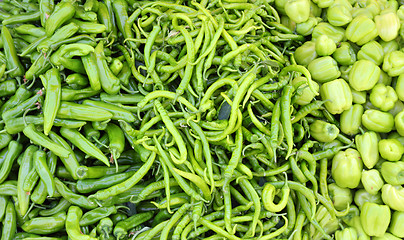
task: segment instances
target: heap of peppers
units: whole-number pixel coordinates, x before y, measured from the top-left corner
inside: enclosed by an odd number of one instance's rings
[[[173,1],[95,0],[5,0],[0,3],[0,217],[1,239],[70,239],[74,240],[117,239],[315,239],[404,239],[404,70],[404,8],[402,0],[185,0]]]

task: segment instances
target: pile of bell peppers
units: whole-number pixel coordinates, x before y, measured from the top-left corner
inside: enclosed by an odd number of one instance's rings
[[[0,218],[1,240],[16,239],[48,240],[143,239],[338,239],[404,239],[404,65],[404,3],[396,0],[204,0],[200,1],[70,0],[5,0],[0,3]]]

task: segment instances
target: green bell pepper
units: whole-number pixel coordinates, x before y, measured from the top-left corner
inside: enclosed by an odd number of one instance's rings
[[[393,114],[373,109],[368,109],[370,110],[366,110],[362,116],[362,123],[364,127],[371,131],[386,133],[391,131],[393,129],[394,125],[394,119]]]
[[[326,35],[320,35],[316,40],[315,50],[319,56],[329,56],[329,55],[333,54],[336,49],[336,45],[334,41]]]
[[[386,41],[379,40],[378,42],[380,43],[383,49],[384,55],[386,55],[388,53],[399,50],[400,47],[399,46],[398,42],[395,40],[390,41],[386,42]]]
[[[378,193],[373,195],[374,194],[371,194],[364,189],[360,189],[355,192],[354,199],[355,204],[360,208],[358,209],[362,210],[363,207],[366,202],[370,202],[378,204],[382,204],[383,202],[381,196],[382,195]]]
[[[346,42],[343,42],[339,43],[337,48],[333,54],[333,58],[341,65],[351,65],[355,63],[356,61],[356,54],[350,43]]]
[[[375,203],[367,202],[363,206],[360,216],[362,226],[367,235],[372,236],[376,236],[380,237],[384,235],[387,229],[390,222],[391,215],[389,207],[386,205],[380,205]]]
[[[396,12],[394,12],[388,9],[382,11],[379,15],[375,16],[374,20],[376,25],[377,31],[380,38],[385,41],[390,41],[397,38],[398,34],[399,34],[400,24],[400,20]]]
[[[352,222],[352,227],[354,227],[356,229],[358,237],[358,240],[370,240],[370,237],[367,235],[362,226],[360,218],[360,217],[359,213],[358,216],[354,216]]]
[[[306,21],[301,23],[296,24],[296,32],[301,35],[306,36],[312,34],[314,27],[319,23],[317,22],[321,21],[321,18],[312,17],[308,17],[310,18]]]
[[[376,64],[368,60],[359,60],[354,63],[354,64],[350,72],[349,73],[349,83],[351,87],[357,91],[361,91],[368,90],[372,89],[379,79],[381,70],[380,69]]]
[[[370,169],[373,168],[378,161],[379,160],[378,143],[378,134],[372,131],[367,131],[369,132],[366,132],[362,135],[356,135],[355,137],[355,141],[356,147],[359,152],[361,156],[361,158],[365,166]]]
[[[336,79],[340,77],[341,73],[339,70],[337,62],[331,57],[329,56],[325,56],[323,57],[317,58],[312,61],[308,64],[308,69],[313,79],[321,83],[329,82],[330,81]]]
[[[338,240],[357,240],[357,233],[356,229],[352,227],[349,227],[342,230],[339,230],[335,232],[335,239]]]
[[[376,41],[370,41],[362,46],[360,50],[358,51],[357,56],[358,60],[362,60],[363,59],[371,61],[377,65],[381,65],[383,61],[384,56],[384,52],[382,47],[381,44]]]
[[[398,100],[398,96],[394,90],[391,86],[386,86],[383,84],[379,83],[375,85],[371,91],[369,98],[371,103],[376,107],[383,111],[387,111],[391,110],[394,106],[396,101]]]
[[[379,152],[382,158],[389,161],[399,161],[404,153],[404,147],[399,140],[395,139],[381,139],[378,144]]]
[[[391,218],[391,222],[389,228],[389,232],[393,234],[395,236],[400,238],[404,238],[404,230],[403,232],[404,226],[404,212],[400,211],[394,211]]]
[[[375,169],[370,169],[372,170],[366,170],[362,172],[361,181],[361,182],[363,186],[367,192],[373,195],[377,194],[379,190],[383,187],[384,182],[381,176],[379,171]]]
[[[396,115],[394,119],[395,127],[398,133],[402,136],[404,136],[404,110],[400,112]]]
[[[400,185],[392,186],[394,185],[389,184],[385,184],[382,188],[381,193],[382,191],[382,199],[384,203],[394,210],[404,212],[404,188]]]
[[[346,29],[345,35],[347,39],[359,45],[362,45],[374,39],[378,36],[378,32],[376,26],[376,24],[369,18],[365,16],[361,15],[359,15],[354,18],[349,24]]]
[[[380,171],[384,180],[388,183],[392,185],[400,185],[404,184],[404,162],[400,161],[396,162],[390,162],[386,161],[381,164],[381,168]]]
[[[329,112],[333,114],[339,114],[348,109],[352,106],[352,95],[351,91],[347,82],[342,79],[338,79],[325,83],[320,87],[320,93],[322,100],[330,100],[326,102],[325,101],[324,105]]]
[[[394,77],[398,76],[404,73],[404,52],[400,51],[392,51],[394,52],[387,53],[384,57],[382,68],[389,76]]]
[[[402,238],[399,238],[388,232],[387,232],[381,237],[373,237],[372,240],[402,240]]]
[[[323,8],[327,8],[334,4],[334,0],[313,0],[314,3],[317,4],[318,7]]]
[[[353,103],[358,104],[362,104],[366,103],[366,91],[356,91],[355,89],[351,88]]]
[[[364,109],[362,105],[358,104],[353,104],[349,109],[344,111],[340,116],[340,126],[341,132],[342,132],[349,135],[354,135],[358,133],[359,133],[359,129],[361,125],[361,118],[364,111]]]
[[[331,216],[331,215],[328,211],[323,205],[319,205],[317,208],[316,214],[315,215],[315,219],[323,229],[326,234],[330,234],[335,232],[339,227],[339,220],[336,218]],[[315,228],[311,223],[309,229],[309,230],[311,237],[310,239],[315,240],[319,240],[324,239],[322,233]]]
[[[344,151],[340,151],[333,157],[332,164],[331,173],[337,185],[341,187],[350,188],[355,188],[359,185],[361,177],[362,167],[362,161],[359,153],[356,149],[349,148]]]
[[[350,189],[348,188],[343,188],[334,183],[332,183],[328,185],[329,195],[333,203],[334,207],[338,210],[344,210],[351,204],[353,200],[353,196]]]
[[[284,7],[286,14],[290,19],[296,23],[301,23],[307,21],[309,17],[310,13],[310,1],[308,0],[287,0]]]
[[[306,105],[310,103],[314,98],[317,95],[308,87],[307,83],[307,79],[304,77],[298,76],[300,77],[295,77],[292,81],[292,85],[301,84],[299,83],[304,82],[303,84],[299,86],[298,91],[300,91],[300,87],[302,90],[301,92],[298,96],[296,93],[295,98],[295,103],[299,105]],[[315,91],[319,92],[319,86],[317,82],[313,81],[312,82],[313,86]]]
[[[320,23],[316,25],[317,26],[313,29],[312,36],[312,40],[315,41],[318,37],[322,35],[326,35],[332,39],[333,39],[335,43],[339,43],[340,42],[344,39],[345,35],[345,31],[344,28],[331,25],[330,23],[324,22],[320,22]]]
[[[339,133],[339,129],[336,125],[320,120],[315,120],[310,126],[310,135],[315,139],[320,142],[330,142],[337,138],[337,137]]]
[[[296,62],[301,65],[306,66],[315,59],[317,58],[317,54],[315,50],[315,42],[311,41],[308,41],[306,42],[295,50],[294,55]]]
[[[381,73],[379,78],[378,83],[381,83],[385,85],[391,85],[392,81],[392,77],[390,77],[387,73],[382,70],[381,70],[380,74]]]
[[[395,90],[399,99],[402,101],[404,101],[404,74],[400,74],[402,75],[399,75],[396,81]]]
[[[334,3],[334,4],[330,6],[327,10],[327,19],[330,24],[334,26],[343,26],[351,22],[352,20],[352,7],[350,4]]]

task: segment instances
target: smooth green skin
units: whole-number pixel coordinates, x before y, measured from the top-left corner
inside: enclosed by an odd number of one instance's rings
[[[404,188],[401,186],[394,186],[390,184],[385,184],[382,188],[381,193],[382,191],[382,198],[384,203],[394,210],[403,212],[404,210]]]
[[[336,139],[340,131],[336,125],[335,125],[321,120],[317,120],[311,124],[310,127],[310,133],[313,138],[320,142],[331,142],[335,139]]]
[[[355,228],[349,227],[350,228],[346,228],[342,230],[340,230],[335,232],[335,239],[338,240],[356,240],[357,238],[357,232]]]
[[[404,212],[396,211],[394,211],[391,218],[391,222],[389,228],[389,232],[393,234],[395,234],[393,235],[400,238],[404,238],[404,230],[403,232],[404,226]]]
[[[404,147],[399,140],[395,139],[381,139],[378,144],[381,157],[387,160],[392,161],[399,161],[404,153]]]
[[[33,218],[24,223],[21,227],[24,231],[31,233],[45,235],[55,233],[63,229],[65,225],[66,215],[67,214],[63,211],[60,212],[54,215],[47,217],[39,217]]]
[[[310,9],[310,2],[307,0],[287,0],[285,4],[284,8],[287,15],[290,19],[296,23],[301,23],[307,21],[309,17]]]
[[[374,109],[368,109],[370,110],[366,110],[362,116],[362,125],[370,131],[373,131],[383,133],[387,133],[391,131],[393,129],[394,125],[394,118],[392,114],[390,113],[384,112]]]
[[[355,203],[359,208],[361,210],[366,202],[370,202],[380,204],[384,203],[383,202],[380,193],[376,194],[375,195],[371,194],[364,189],[359,189],[359,190],[355,192],[354,201]]]
[[[363,206],[361,211],[360,218],[363,229],[367,235],[372,236],[376,236],[380,237],[383,236],[387,229],[390,222],[391,213],[389,207],[386,205],[380,205],[375,203],[367,202]]]
[[[384,41],[389,41],[393,40],[398,36],[400,27],[400,20],[398,16],[395,12],[391,11],[382,11],[379,15],[375,16],[374,20],[375,22],[379,37]]]
[[[395,90],[399,99],[402,101],[404,101],[404,75],[401,74],[397,79],[396,82]]]
[[[316,51],[315,50],[315,42],[313,41],[308,41],[306,42],[295,50],[294,55],[295,59],[298,64],[306,66],[315,59],[316,59],[317,55]]]
[[[328,185],[329,194],[334,206],[337,210],[345,210],[349,204],[351,204],[353,200],[353,197],[350,189],[346,188],[342,188],[337,185],[338,184],[332,183]]]
[[[7,70],[13,70],[7,75],[12,78],[19,76],[22,76],[24,73],[24,68],[19,59],[17,55],[16,49],[14,44],[13,39],[8,28],[4,25],[3,24],[1,32],[1,36],[4,47],[4,54],[6,58],[6,62]]]
[[[359,133],[359,129],[361,125],[361,118],[364,111],[364,109],[362,105],[358,104],[354,104],[349,109],[344,111],[340,116],[340,128],[341,132],[342,132],[349,135],[354,135],[358,133]]]
[[[349,147],[346,151],[339,151],[334,157],[332,161],[332,166],[331,173],[338,186],[342,187],[355,188],[359,185],[362,169],[362,160],[360,159],[360,155],[358,151]]]
[[[383,111],[387,111],[391,110],[394,106],[398,98],[397,94],[391,86],[386,86],[381,83],[377,83],[372,89],[369,98],[371,103],[376,107]]]
[[[356,135],[355,140],[356,146],[361,156],[363,162],[366,167],[370,169],[373,168],[378,161],[379,159],[379,155],[378,146],[379,138],[378,134],[372,131],[368,131],[361,135]]]
[[[379,191],[383,186],[384,182],[379,171],[375,169],[370,169],[372,170],[366,170],[362,172],[361,182],[367,192],[374,195],[378,193]]]
[[[352,18],[352,8],[350,4],[349,5],[345,5],[337,2],[328,7],[327,12],[327,18],[328,22],[334,26],[343,26],[351,22]]]
[[[4,218],[2,222],[2,231],[1,240],[9,240],[13,239],[17,229],[17,216],[14,204],[12,201],[8,201],[5,210],[5,214]]]
[[[358,15],[360,16],[355,17],[349,24],[346,29],[345,35],[347,39],[359,45],[363,45],[377,37],[377,31],[375,23],[369,18],[363,15]]]
[[[308,64],[308,68],[307,68],[312,76],[313,79],[321,83],[325,83],[336,79],[341,76],[341,72],[339,70],[337,63],[332,57],[328,56],[323,56],[325,57],[320,57],[315,59]]]
[[[404,136],[404,110],[400,112],[396,115],[394,119],[395,127],[398,133],[402,136]]]
[[[82,215],[82,211],[79,207],[75,206],[70,206],[68,210],[68,211],[65,224],[66,231],[69,237],[69,238],[73,239],[82,240],[96,240],[99,238],[94,238],[89,236],[89,235],[82,234],[81,230],[80,229],[79,221]]]
[[[363,91],[372,89],[379,79],[380,77],[381,71],[379,67],[374,63],[368,60],[359,60],[354,63],[352,68],[349,73],[349,85],[354,89],[357,91]]]
[[[316,43],[315,47],[316,51],[319,56],[328,56],[333,54],[336,49],[336,45],[334,41],[326,35],[321,35],[316,39]]]
[[[347,65],[352,65],[356,60],[356,55],[354,50],[350,44],[351,43],[346,42],[342,42],[338,45],[340,46],[333,52],[332,56],[340,65],[349,66]]]
[[[382,163],[380,171],[382,175],[384,180],[388,183],[394,185],[399,185],[404,184],[404,162],[400,161],[394,162],[390,162],[386,161]]]
[[[352,94],[348,84],[342,79],[340,78],[323,84],[320,88],[320,94],[323,101],[328,101],[324,103],[324,104],[328,111],[333,114],[339,114],[348,109],[352,106]]]
[[[365,59],[373,62],[377,65],[381,65],[383,61],[384,55],[384,53],[383,48],[379,42],[375,41],[370,41],[361,47],[361,48],[357,54],[358,61],[359,60]]]

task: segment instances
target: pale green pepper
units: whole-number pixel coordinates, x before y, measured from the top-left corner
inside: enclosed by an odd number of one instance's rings
[[[342,230],[339,230],[335,232],[335,239],[338,240],[357,240],[357,232],[355,228],[349,227]]]
[[[351,45],[347,42],[342,42],[340,43],[339,43],[337,48],[332,55],[335,60],[341,65],[351,65],[355,63],[356,61],[356,55],[354,50]]]
[[[390,222],[391,215],[389,207],[386,205],[381,205],[374,203],[366,202],[362,208],[360,216],[362,226],[367,235],[372,236],[376,236],[380,237],[384,235],[387,229]]]
[[[376,64],[368,60],[359,60],[354,63],[352,68],[350,72],[349,73],[349,83],[351,87],[357,91],[361,91],[368,90],[372,89],[379,79],[381,70],[380,69]]]
[[[336,49],[336,45],[334,41],[326,35],[321,35],[316,39],[316,43],[315,47],[316,51],[319,56],[328,56],[332,54],[333,54]]]
[[[341,27],[337,27],[330,24],[326,22],[320,22],[320,23],[316,25],[317,26],[313,29],[312,36],[312,40],[316,40],[319,36],[323,35],[327,35],[329,37],[334,40],[335,43],[337,43],[341,42],[344,38],[345,34],[345,30]]]
[[[330,100],[324,103],[326,108],[330,113],[335,114],[339,114],[348,109],[352,106],[352,94],[349,86],[347,82],[342,79],[338,79],[325,83],[320,87],[320,93],[322,100]]]
[[[345,35],[347,39],[359,45],[362,45],[374,39],[378,36],[376,25],[371,19],[365,16],[361,15],[355,17],[349,24],[346,29]]]
[[[343,26],[351,22],[352,20],[352,15],[351,10],[352,12],[352,8],[350,5],[337,3],[338,4],[334,4],[327,9],[327,18],[328,22],[334,26]]]
[[[345,223],[348,226],[353,227],[354,225],[354,218],[357,217],[359,218],[360,212],[357,206],[353,204],[351,205],[350,205],[349,209],[346,215],[340,217],[340,218],[344,224]]]
[[[382,204],[383,202],[380,194],[379,193],[375,194],[371,194],[364,189],[360,189],[355,192],[354,201],[355,203],[359,208],[361,210],[366,202],[370,202],[378,204]]]
[[[314,27],[318,24],[319,20],[318,18],[314,17],[308,17],[310,18],[306,21],[301,23],[296,24],[296,32],[301,35],[306,36],[310,35],[313,31]]]
[[[363,186],[367,192],[373,195],[377,194],[379,190],[383,187],[384,182],[381,176],[379,171],[375,169],[371,169],[366,171],[366,170],[362,172],[361,181]]]
[[[404,162],[400,161],[396,162],[390,162],[386,161],[381,164],[381,168],[380,171],[384,180],[388,183],[392,185],[400,185],[404,184]]]
[[[312,1],[310,1],[310,16],[312,16],[320,19],[321,20],[322,9],[316,4]]]
[[[307,83],[307,79],[304,77],[298,76],[300,77],[295,77],[292,81],[292,85],[295,85],[303,82],[305,83],[300,86],[299,85],[298,91],[300,91],[300,87],[302,90],[300,94],[300,95],[295,94],[295,103],[299,105],[306,105],[310,103],[314,98],[317,95],[308,87]],[[319,86],[317,82],[313,81],[312,82],[313,86],[315,91],[318,92],[319,90]]]
[[[315,139],[320,142],[330,142],[337,138],[337,137],[339,133],[339,129],[336,125],[320,120],[315,120],[310,126],[310,135]]]
[[[391,131],[393,129],[394,125],[394,118],[392,114],[373,109],[369,109],[371,110],[366,110],[362,116],[362,123],[364,127],[371,131],[386,133]]]
[[[358,236],[358,240],[370,240],[370,237],[367,235],[362,226],[360,218],[360,217],[359,213],[358,216],[354,216],[352,222],[353,222],[352,227],[354,227],[356,229]]]
[[[382,68],[389,76],[393,77],[398,76],[404,73],[404,52],[400,51],[394,51],[385,55],[383,63]]]
[[[356,147],[359,152],[361,156],[361,158],[365,166],[370,169],[373,168],[378,161],[379,160],[378,143],[378,136],[375,132],[371,131],[367,131],[362,135],[356,135],[355,139]]]
[[[316,212],[315,217],[316,220],[323,229],[326,234],[330,234],[335,232],[339,227],[339,220],[336,218],[331,216],[331,215],[328,211],[323,205],[319,205]],[[311,223],[309,229],[309,230],[311,237],[310,239],[315,240],[319,240],[324,239],[322,233],[315,228]]]
[[[399,140],[392,138],[394,139],[384,139],[380,140],[378,144],[380,156],[386,160],[392,161],[396,161],[400,160],[404,152],[404,147]]]
[[[312,61],[308,64],[308,69],[313,79],[321,83],[329,82],[330,81],[336,79],[340,77],[341,73],[339,70],[337,62],[331,57],[329,56],[325,56],[323,57],[317,58]]]
[[[341,78],[348,82],[349,80],[349,73],[352,69],[353,65],[346,66],[342,65],[341,67],[340,65]]]
[[[310,1],[308,0],[287,0],[284,7],[286,14],[290,19],[296,23],[301,23],[307,21],[309,17],[310,11]]]
[[[362,105],[358,104],[353,104],[349,109],[344,111],[340,116],[340,124],[341,132],[342,132],[349,135],[354,135],[358,133],[359,133],[359,129],[361,125],[361,118],[364,111],[364,109]]]
[[[390,77],[387,73],[382,70],[381,69],[381,73],[379,78],[378,83],[381,83],[385,85],[391,85],[392,81],[392,77]]]
[[[314,0],[313,2],[317,4],[320,8],[327,8],[331,6],[332,4],[333,6],[334,0]]]
[[[307,41],[301,46],[295,49],[294,55],[296,62],[300,65],[306,66],[315,59],[317,58],[317,54],[315,50],[315,42],[311,41]]]
[[[394,107],[388,111],[391,114],[395,117],[396,117],[396,115],[400,113],[400,112],[404,110],[404,103],[402,101],[398,100],[397,102],[396,100]],[[396,125],[395,127],[397,128]]]
[[[402,101],[404,101],[404,74],[402,74],[398,76],[395,87],[395,90],[399,99]]]
[[[344,151],[339,151],[334,157],[332,161],[332,166],[331,173],[337,185],[341,187],[348,188],[355,188],[359,185],[361,177],[362,169],[362,161],[359,153],[356,149],[349,148]]]
[[[383,84],[379,83],[374,86],[374,87],[371,91],[369,98],[371,103],[376,107],[383,111],[388,111],[392,109],[394,107],[395,103],[398,99],[398,97],[394,89],[390,86],[386,86]]]
[[[395,12],[392,11],[388,9],[381,12],[380,15],[375,16],[374,20],[375,22],[379,37],[383,40],[386,41],[390,41],[396,38],[397,38],[399,32],[400,26],[400,20]]]
[[[366,103],[366,91],[356,91],[355,89],[351,88],[353,103],[358,104],[362,104]]]
[[[404,238],[404,230],[403,232],[404,226],[404,212],[400,211],[394,211],[392,215],[391,222],[389,228],[389,232],[390,232],[395,236],[400,238]]]
[[[353,197],[350,189],[348,188],[343,188],[334,183],[332,183],[328,185],[329,195],[333,203],[334,207],[338,210],[345,210],[352,202],[353,201]]]
[[[353,7],[352,14],[353,18],[355,18],[359,16],[364,16],[370,19],[374,19],[372,18],[374,17],[372,13],[365,8],[359,7],[355,7],[354,9]]]
[[[357,55],[358,60],[362,60],[363,59],[371,61],[377,65],[380,65],[383,61],[384,56],[384,52],[382,46],[376,41],[370,41],[362,46]]]
[[[391,52],[396,51],[399,49],[399,45],[396,39],[395,40],[389,41],[388,42],[380,40],[378,41],[381,45],[383,49],[384,55],[386,55],[386,54]]]
[[[402,136],[404,136],[404,110],[400,112],[396,115],[394,119],[395,127],[398,133]]]
[[[384,203],[394,210],[403,212],[404,210],[404,189],[401,185],[399,186],[394,186],[389,184],[385,184],[382,188],[381,193],[382,191],[382,198]]]
[[[401,240],[403,239],[399,238],[388,232],[387,232],[381,237],[373,237],[372,240]]]

